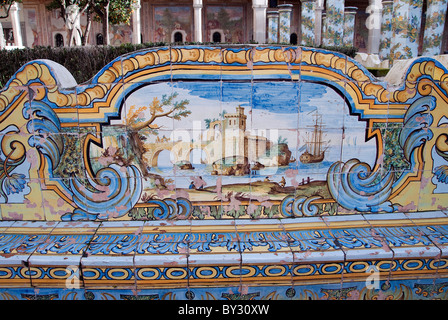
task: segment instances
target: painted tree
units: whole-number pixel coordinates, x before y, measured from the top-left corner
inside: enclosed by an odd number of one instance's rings
[[[179,93],[175,92],[169,95],[163,95],[160,101],[156,96],[148,106],[142,106],[140,107],[132,106],[127,115],[127,129],[130,146],[134,155],[134,158],[144,176],[149,176],[149,165],[144,161],[143,154],[148,151],[143,144],[147,137],[141,132],[157,135],[162,126],[157,124],[157,120],[161,118],[169,118],[175,120],[180,120],[188,116],[192,112],[186,108],[190,101],[188,99],[177,101],[176,99]],[[149,111],[149,116],[147,115]]]
[[[174,28],[176,21],[175,17],[174,17],[171,12],[167,7],[163,12],[161,21],[160,22],[160,23],[163,28],[163,29],[167,31],[167,34],[163,41],[165,41],[169,42],[170,40],[170,36]]]

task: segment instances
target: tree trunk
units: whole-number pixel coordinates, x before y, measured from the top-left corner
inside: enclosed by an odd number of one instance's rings
[[[105,43],[105,45],[110,45],[109,30],[109,8],[110,6],[108,1],[104,8],[103,24],[103,35]]]
[[[145,161],[143,156],[146,151],[144,147],[143,143],[139,136],[139,132],[137,131],[128,131],[128,140],[130,147],[131,151],[132,150],[135,162],[138,164],[139,168],[142,173],[144,177],[146,177],[150,176],[149,169],[150,171],[150,165],[148,165]]]
[[[86,28],[84,34],[84,35],[82,38],[82,45],[85,46],[88,44],[90,33],[91,25],[92,21],[91,17],[91,13],[88,11],[86,14],[87,19],[87,23]]]
[[[0,49],[6,48],[5,47],[6,45],[4,35],[2,25],[0,21]]]

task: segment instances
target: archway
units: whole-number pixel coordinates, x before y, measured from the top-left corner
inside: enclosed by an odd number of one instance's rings
[[[174,37],[174,42],[177,43],[182,43],[183,41],[183,36],[181,32],[175,32]]]
[[[64,39],[62,34],[61,33],[57,33],[55,36],[55,46],[58,47],[63,47],[64,45]]]
[[[186,42],[187,34],[185,30],[184,30],[177,29],[172,31],[170,37],[170,41],[174,43],[183,43],[185,40]]]
[[[152,161],[151,165],[152,167],[156,167],[160,169],[169,168],[171,169],[174,161],[173,160],[174,158],[171,151],[166,149],[162,149],[157,151],[156,152],[152,157]]]
[[[217,32],[214,32],[212,36],[212,41],[216,43],[220,43],[221,41],[221,33]]]
[[[298,37],[296,33],[292,33],[290,36],[290,44],[297,45],[298,41]]]
[[[99,45],[103,45],[104,43],[104,39],[102,34],[100,33],[99,32],[96,36],[96,44]]]
[[[190,163],[195,164],[209,164],[209,157],[205,150],[200,148],[193,148],[192,150],[191,148],[189,155],[189,159]]]

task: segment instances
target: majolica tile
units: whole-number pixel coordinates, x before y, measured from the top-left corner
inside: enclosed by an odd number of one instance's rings
[[[415,277],[444,277],[446,268],[446,176],[446,69],[437,61],[424,57],[408,63],[382,80],[373,77],[363,66],[342,54],[319,49],[271,45],[259,46],[168,46],[131,53],[109,62],[89,83],[78,85],[63,67],[45,60],[26,63],[0,93],[2,181],[0,191],[1,220],[16,222],[0,224],[1,286],[40,287],[43,292],[9,291],[18,298],[93,299],[302,299],[336,299],[418,297],[431,290],[424,281],[413,286]],[[368,290],[366,280],[377,267],[381,285]],[[331,2],[328,13],[335,22],[338,4]],[[78,271],[82,276],[81,289],[74,288]],[[217,35],[234,40],[237,33]],[[330,27],[327,37],[338,31]]]
[[[110,256],[102,255],[88,255],[81,258],[81,271],[83,276],[84,288],[113,287],[113,282],[118,281],[121,288],[135,288],[135,280],[133,262],[133,256],[121,255]]]
[[[25,253],[23,254],[12,254],[11,256],[4,254],[0,257],[1,265],[2,265],[1,269],[2,278],[0,282],[1,287],[14,288],[14,287],[25,288],[31,288],[31,282],[29,269],[26,263],[30,255]]]

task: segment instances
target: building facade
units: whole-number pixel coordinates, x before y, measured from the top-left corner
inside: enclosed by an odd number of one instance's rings
[[[125,43],[158,42],[178,42],[183,43],[196,42],[233,43],[270,43],[295,44],[309,46],[355,46],[361,53],[378,55],[381,60],[407,59],[423,55],[431,56],[441,54],[448,50],[448,31],[446,20],[447,0],[290,0],[287,4],[274,0],[234,0],[225,2],[220,0],[180,0],[169,2],[158,0],[138,0],[129,25],[114,25],[110,27],[110,41],[113,46]],[[25,0],[19,4],[14,4],[7,18],[0,19],[3,29],[2,47],[67,46],[70,42],[70,33],[59,10],[50,11],[46,9],[47,0]],[[104,43],[101,24],[93,21],[88,40],[88,45],[100,45]],[[84,30],[86,26],[86,16],[81,16],[80,27]]]

